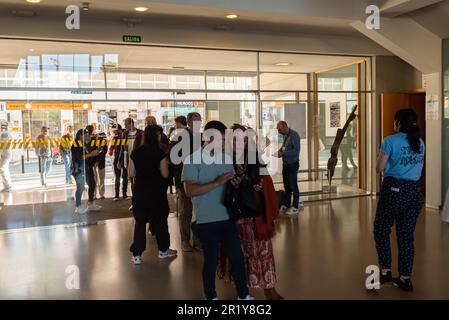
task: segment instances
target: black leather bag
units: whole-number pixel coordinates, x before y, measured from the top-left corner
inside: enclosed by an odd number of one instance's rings
[[[245,218],[253,218],[259,215],[263,215],[263,207],[260,203],[255,197],[253,188],[247,180],[243,180],[239,187],[235,188],[230,182],[226,183],[224,200],[223,202],[227,209],[230,217],[233,220],[237,220]]]

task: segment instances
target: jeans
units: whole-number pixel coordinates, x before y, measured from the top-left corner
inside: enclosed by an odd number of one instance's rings
[[[396,230],[398,249],[398,270],[400,275],[405,276],[411,276],[414,259],[414,232],[417,220],[423,205],[424,199],[420,189],[419,182],[402,180],[397,179],[390,177],[386,177],[383,182],[382,186],[374,223],[374,236],[379,260],[379,264],[382,269],[391,269],[392,261],[391,255],[390,238],[391,229],[394,224],[396,225]]]
[[[293,202],[292,206],[295,208],[298,208],[299,202],[299,197],[300,197],[297,179],[298,172],[299,166],[299,161],[291,164],[284,164],[282,172],[284,188],[285,192],[283,204],[285,206],[288,208],[291,204],[291,197],[293,193]]]
[[[84,168],[81,168],[81,171],[75,176],[76,186],[75,199],[76,203],[76,207],[77,207],[81,206],[81,202],[82,196],[84,189],[85,185],[85,181]]]
[[[94,173],[94,169],[92,164],[88,163],[86,163],[86,171],[85,169],[86,180],[88,187],[88,202],[92,203],[94,200],[96,185]]]
[[[43,186],[47,184],[47,179],[48,175],[51,170],[53,159],[52,157],[42,157],[42,156],[38,159],[40,159],[40,169],[41,183]]]
[[[66,183],[70,183],[72,174],[71,173],[71,161],[72,163],[71,154],[69,153],[64,153],[64,151],[61,155],[64,163],[65,169],[65,175]]]
[[[204,260],[202,273],[203,277],[203,285],[206,299],[211,300],[217,297],[215,286],[216,270],[218,262],[220,248],[223,248],[225,254],[230,261],[232,275],[235,283],[239,298],[244,299],[249,293],[247,282],[246,271],[243,253],[238,232],[234,223],[229,220],[202,224],[192,223],[192,229],[193,233],[198,236],[202,244]]]
[[[11,188],[11,178],[10,173],[9,164],[11,160],[11,156],[2,157],[4,156],[0,157],[0,175],[3,185],[4,188],[7,189]]]

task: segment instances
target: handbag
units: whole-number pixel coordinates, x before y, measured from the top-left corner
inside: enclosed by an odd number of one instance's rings
[[[225,194],[223,203],[227,209],[229,215],[231,219],[235,221],[240,219],[249,218],[254,218],[258,216],[263,214],[264,210],[263,205],[255,198],[253,187],[246,178],[244,179],[238,188],[234,187],[229,181],[225,187]]]

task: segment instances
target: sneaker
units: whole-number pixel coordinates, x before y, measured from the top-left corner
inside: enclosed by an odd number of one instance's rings
[[[299,202],[298,205],[298,210],[302,211],[303,209],[304,211],[304,203],[303,202]]]
[[[393,272],[389,271],[388,270],[386,275],[381,274],[383,273],[381,271],[380,278],[380,284],[384,284],[392,282],[393,278],[392,280],[392,273]]]
[[[133,210],[133,206],[132,205],[129,207],[129,211],[132,211]]]
[[[113,201],[119,201],[120,200],[119,197],[114,197]]]
[[[161,259],[173,257],[177,256],[177,251],[172,249],[167,249],[165,252],[161,251],[159,251],[159,258]]]
[[[285,214],[287,212],[288,208],[284,205],[282,205],[279,210],[280,215],[281,214]]]
[[[141,256],[134,256],[133,255],[132,260],[135,265],[140,265],[142,261]]]
[[[123,198],[123,200],[127,200],[131,198],[126,195],[124,195]]]
[[[87,212],[87,208],[84,208],[84,209],[80,206],[75,208],[75,212],[73,213],[78,214],[85,214]]]
[[[413,291],[413,286],[410,278],[406,279],[401,279],[401,277],[396,277],[398,278],[393,278],[393,282],[396,286],[405,291],[409,291],[409,292]]]
[[[238,300],[252,300],[250,301],[255,300],[257,300],[249,294],[244,298],[242,299],[243,298],[238,298]]]
[[[87,206],[88,211],[92,211],[92,212],[96,211],[100,211],[101,210],[101,206],[94,204],[88,204],[88,208]]]
[[[181,247],[182,251],[187,252],[192,252],[193,250],[193,248],[191,244],[187,241],[183,241],[181,245]]]
[[[286,212],[284,213],[287,215],[296,215],[300,212],[299,208],[292,207]]]

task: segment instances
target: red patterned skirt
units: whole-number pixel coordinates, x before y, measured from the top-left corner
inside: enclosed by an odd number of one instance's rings
[[[254,225],[252,220],[247,220],[243,223],[236,225],[238,230],[242,246],[247,274],[248,284],[249,288],[262,289],[270,289],[275,287],[276,281],[276,277],[275,264],[271,240],[257,240],[255,237]],[[229,262],[222,251],[220,255],[219,265],[217,269],[217,274],[220,279],[224,279],[226,282],[233,283]]]

